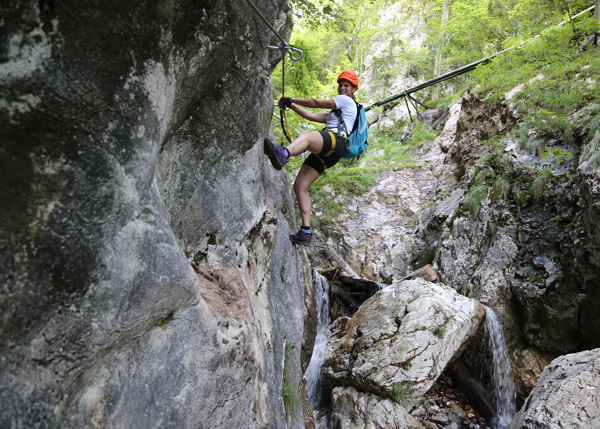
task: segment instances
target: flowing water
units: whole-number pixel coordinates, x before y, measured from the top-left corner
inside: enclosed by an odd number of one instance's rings
[[[317,332],[312,357],[306,372],[308,387],[308,393],[312,408],[317,410],[321,404],[322,398],[322,382],[321,367],[323,363],[328,339],[327,332],[327,328],[330,324],[329,305],[329,295],[328,291],[329,287],[326,279],[313,269],[313,280],[315,292],[315,298],[318,316],[318,321]]]
[[[492,429],[504,429],[509,425],[512,418],[515,413],[516,395],[516,391],[513,378],[511,365],[501,325],[495,313],[490,308],[486,307],[486,316],[485,329],[489,339],[489,346],[492,358],[492,379],[494,387],[494,398],[497,411],[495,416],[492,421]]]

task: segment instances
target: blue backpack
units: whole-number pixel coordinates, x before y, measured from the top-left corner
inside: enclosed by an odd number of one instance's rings
[[[348,146],[346,147],[346,151],[342,158],[348,159],[359,158],[362,153],[367,149],[368,141],[368,123],[363,106],[355,101],[357,108],[357,116],[350,134],[345,128],[345,123],[342,119],[341,112],[339,109],[335,110],[336,115],[340,118],[340,123],[342,129],[348,137]]]

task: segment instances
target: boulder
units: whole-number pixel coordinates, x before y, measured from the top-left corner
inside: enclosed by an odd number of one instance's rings
[[[467,344],[473,339],[483,320],[485,312],[484,307],[478,302],[460,295],[451,288],[417,278],[392,285],[382,290],[366,301],[351,318],[340,318],[330,326],[330,340],[322,370],[332,384],[353,386],[363,391],[395,399],[402,399],[409,410],[430,387],[451,361],[458,357]]]
[[[423,429],[423,427],[415,417],[411,416],[407,410],[403,406],[388,399],[383,399],[374,395],[362,393],[351,387],[336,387],[332,393],[332,409],[330,417],[331,425],[331,429],[371,429],[386,428]]]
[[[508,429],[524,429],[595,428],[600,427],[600,348],[562,356],[553,361],[544,370],[536,386],[510,424]]]

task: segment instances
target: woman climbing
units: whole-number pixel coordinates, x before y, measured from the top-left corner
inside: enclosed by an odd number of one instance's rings
[[[311,152],[301,167],[293,186],[300,210],[302,225],[297,233],[289,236],[292,242],[308,246],[312,237],[310,226],[312,205],[308,189],[326,169],[335,165],[342,157],[346,150],[346,136],[342,135],[343,130],[352,130],[357,114],[357,106],[354,100],[354,94],[358,88],[358,78],[355,72],[347,70],[341,73],[337,79],[338,87],[338,96],[332,99],[303,99],[283,97],[279,100],[280,107],[287,107],[306,119],[314,122],[327,124],[323,131],[313,131],[302,133],[287,147],[280,146],[265,137],[265,152],[276,170],[280,170],[286,163],[290,156],[298,156],[307,150]],[[315,113],[302,107],[314,108],[331,109],[330,112],[321,112]],[[340,120],[344,121],[345,128],[340,125]]]

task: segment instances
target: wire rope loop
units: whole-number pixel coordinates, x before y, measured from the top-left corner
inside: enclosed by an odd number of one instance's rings
[[[291,45],[290,46],[287,52],[289,53],[291,59],[295,62],[300,60],[303,56],[303,52],[301,49]],[[296,57],[294,57],[293,52],[296,52],[300,55]]]

